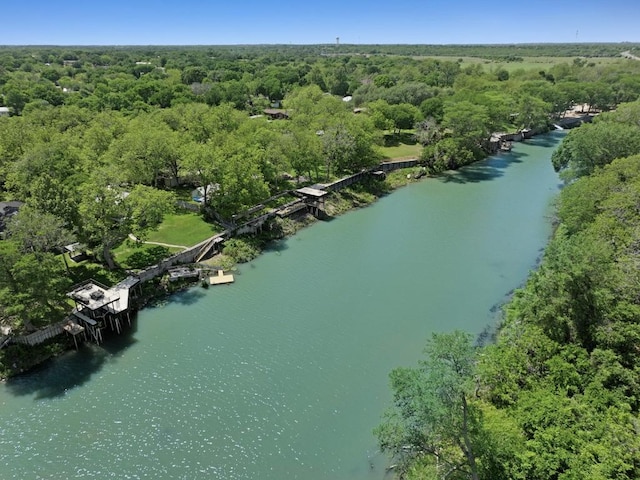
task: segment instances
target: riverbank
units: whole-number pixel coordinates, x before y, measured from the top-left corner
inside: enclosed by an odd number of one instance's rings
[[[371,205],[382,197],[400,188],[433,176],[425,174],[424,167],[411,167],[388,172],[384,181],[375,176],[367,176],[364,180],[339,190],[330,192],[325,203],[324,213],[330,218],[336,217],[353,210]],[[313,216],[306,213],[293,218],[274,218],[268,226],[256,234],[237,237],[227,241],[224,252],[216,255],[204,263],[209,266],[232,270],[237,264],[249,262],[259,256],[271,243],[294,235],[300,230],[319,221]],[[13,345],[0,351],[0,378],[5,378],[26,372],[47,360],[75,347],[65,335],[41,345],[37,356],[32,357],[28,349],[13,349]],[[163,298],[198,284],[192,282],[170,283],[154,279],[145,283],[145,293],[140,303],[140,307],[161,303]],[[12,350],[18,352],[16,358],[9,358],[8,353]],[[439,171],[436,175],[447,174]]]
[[[161,308],[145,307],[128,329],[98,347],[90,343],[0,387],[0,403],[9,421],[3,430],[5,474],[14,479],[36,474],[70,478],[82,467],[85,476],[100,477],[109,463],[113,475],[121,477],[137,472],[153,478],[172,478],[188,472],[193,478],[262,479],[293,478],[351,480],[380,480],[388,463],[378,451],[372,432],[390,399],[388,372],[398,366],[412,366],[420,358],[425,339],[434,331],[461,329],[477,335],[496,318],[491,309],[525,279],[549,237],[549,205],[559,183],[548,158],[561,136],[555,135],[514,145],[514,152],[494,156],[460,171],[398,189],[369,206],[301,230],[287,240],[274,242],[256,261],[239,266],[234,286],[190,289],[169,297]],[[38,458],[12,455],[29,445]],[[63,455],[72,449],[82,451],[82,458]],[[56,435],[69,439],[65,442],[47,441]]]
[[[253,235],[245,235],[228,240],[222,253],[217,254],[201,263],[212,268],[221,268],[225,270],[234,270],[238,264],[246,263],[258,257],[273,242],[293,236],[299,231],[320,221],[308,212],[292,218],[274,218],[268,227]],[[409,168],[391,172],[385,181],[371,179],[350,186],[339,191],[331,192],[326,203],[326,214],[330,217],[340,216],[352,210],[370,205],[383,196],[402,186],[417,181],[418,168]],[[16,344],[12,344],[0,350],[0,382],[14,376],[24,374],[57,356],[75,348],[73,343],[67,335],[60,335],[44,343],[32,347]],[[190,281],[168,282],[159,277],[144,283],[143,295],[138,300],[139,308],[161,305],[166,298],[186,289],[198,286],[202,283]]]

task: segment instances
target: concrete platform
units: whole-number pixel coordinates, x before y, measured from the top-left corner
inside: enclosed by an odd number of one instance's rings
[[[225,275],[223,270],[218,270],[217,275],[213,276],[211,276],[209,280],[211,285],[216,285],[233,283],[235,280],[234,281],[234,276],[230,274],[226,275]]]

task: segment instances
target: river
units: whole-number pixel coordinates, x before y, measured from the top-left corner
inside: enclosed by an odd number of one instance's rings
[[[377,451],[373,430],[391,399],[387,373],[396,366],[415,366],[430,332],[462,329],[478,334],[495,323],[497,308],[525,279],[538,260],[551,232],[552,201],[560,185],[549,160],[563,133],[552,133],[514,146],[512,153],[495,156],[462,170],[402,188],[369,207],[305,229],[240,269],[235,285],[203,289],[197,287],[172,297],[164,306],[143,310],[127,334],[111,340],[105,347],[88,346],[48,363],[37,371],[0,385],[0,477],[4,479],[300,479],[369,480],[385,478],[386,458]]]

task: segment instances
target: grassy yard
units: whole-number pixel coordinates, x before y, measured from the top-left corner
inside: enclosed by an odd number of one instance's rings
[[[419,157],[421,152],[422,148],[420,144],[405,144],[401,143],[396,146],[385,147],[381,147],[382,154],[385,159],[390,159],[406,157]]]
[[[391,159],[407,157],[419,157],[422,149],[422,146],[413,139],[413,131],[404,131],[401,133],[396,135],[390,134],[385,134],[384,146],[380,147],[380,151],[384,159]]]
[[[69,257],[65,252],[64,256],[69,269],[70,278],[74,284],[91,278],[105,285],[110,286],[122,280],[127,276],[126,272],[120,269],[112,270],[108,270],[102,265],[94,263],[90,260],[85,260],[78,263],[74,262]],[[61,254],[60,257],[60,261],[64,262]]]
[[[204,221],[201,216],[195,213],[185,212],[178,213],[166,215],[162,223],[157,230],[149,232],[145,240],[148,241],[164,243],[173,245],[192,246],[220,232],[220,228]]]
[[[123,242],[120,246],[113,250],[113,256],[118,265],[124,269],[141,269],[155,264],[172,254],[183,250],[179,248],[173,248],[148,244],[141,244],[128,239]]]
[[[149,232],[144,241],[157,242],[172,245],[190,247],[220,232],[218,227],[204,221],[199,214],[188,212],[180,212],[167,215],[157,230]],[[127,269],[138,269],[153,265],[164,258],[184,249],[150,244],[140,243],[127,239],[119,246],[113,250],[114,258],[121,267]]]

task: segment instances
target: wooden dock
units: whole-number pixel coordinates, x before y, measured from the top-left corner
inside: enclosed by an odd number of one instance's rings
[[[215,276],[211,276],[209,280],[211,285],[217,285],[233,283],[235,280],[233,275],[231,274],[225,275],[223,270],[218,270],[216,275]]]

